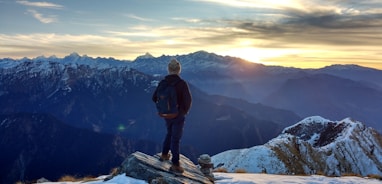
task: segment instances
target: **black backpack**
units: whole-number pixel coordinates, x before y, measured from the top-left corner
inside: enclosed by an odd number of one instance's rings
[[[156,95],[157,97],[156,106],[158,113],[159,116],[164,118],[169,119],[175,118],[178,114],[178,108],[177,95],[175,85],[180,81],[180,79],[170,83],[166,80],[162,80],[159,84],[157,88]]]

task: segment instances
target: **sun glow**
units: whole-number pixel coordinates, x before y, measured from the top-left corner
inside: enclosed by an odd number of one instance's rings
[[[222,52],[219,52],[219,54],[224,55],[228,55],[238,57],[246,60],[251,62],[264,64],[267,65],[280,65],[279,61],[274,62],[273,63],[271,58],[279,58],[286,55],[292,55],[297,54],[302,52],[301,50],[293,49],[266,49],[260,48],[249,47],[245,48],[237,48]]]
[[[252,62],[257,63],[261,63],[260,58],[259,52],[258,49],[254,48],[242,48],[238,49],[233,49],[228,51],[222,52],[219,53],[222,55],[226,55],[238,57],[246,60]]]

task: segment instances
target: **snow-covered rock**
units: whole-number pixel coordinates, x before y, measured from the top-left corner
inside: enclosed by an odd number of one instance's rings
[[[143,55],[137,57],[136,60],[141,59],[147,59],[156,58],[148,52]]]
[[[212,162],[216,165],[223,163],[223,167],[232,172],[238,169],[243,169],[248,172],[257,173],[262,172],[276,174],[322,174],[334,176],[338,176],[346,174],[355,174],[365,176],[371,174],[382,175],[382,137],[378,132],[371,128],[366,127],[362,123],[349,118],[339,121],[331,121],[318,116],[315,116],[307,118],[292,126],[285,128],[281,134],[264,145],[254,147],[246,149],[230,150],[216,155],[212,157]]]
[[[175,174],[169,170],[171,166],[171,161],[159,161],[160,153],[153,156],[137,151],[128,156],[121,165],[118,170],[118,174],[124,174],[131,177],[143,180],[145,180],[150,183],[159,183],[176,184],[183,183],[206,184],[212,184],[213,182],[209,180],[193,162],[183,155],[180,155],[180,163],[184,169],[184,172],[181,174]]]

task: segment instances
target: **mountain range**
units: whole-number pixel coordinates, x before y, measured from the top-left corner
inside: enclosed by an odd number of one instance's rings
[[[118,134],[103,134],[88,130],[75,128],[60,121],[51,115],[47,114],[27,113],[18,113],[10,115],[0,115],[0,150],[1,165],[0,168],[0,183],[14,183],[17,181],[32,181],[42,177],[47,176],[54,181],[65,175],[95,175],[109,173],[111,169],[117,166],[127,157],[129,152],[140,151],[150,153],[157,153],[153,150],[160,146],[155,143],[147,141],[137,141],[129,140]]]
[[[351,117],[363,122],[382,133],[382,125],[378,122],[382,122],[382,117],[381,113],[382,107],[379,102],[382,102],[382,71],[377,69],[358,66],[359,65],[333,65],[317,69],[302,69],[289,67],[271,66],[248,62],[239,58],[225,56],[221,56],[203,51],[187,54],[189,55],[171,56],[163,56],[156,58],[139,58],[132,63],[132,66],[138,70],[153,75],[158,74],[162,74],[166,72],[166,63],[170,58],[175,57],[181,61],[183,69],[182,74],[191,83],[209,94],[213,94],[231,97],[244,100],[251,103],[259,103],[268,106],[292,111],[301,117],[319,115],[330,119],[339,120],[345,117]]]
[[[38,170],[34,170],[40,162],[38,158],[43,156],[38,154],[43,150],[53,150],[53,155],[61,156],[59,149],[64,151],[68,144],[61,144],[56,140],[52,139],[44,140],[44,134],[27,134],[28,139],[15,139],[15,135],[19,134],[23,135],[26,124],[36,122],[31,120],[23,120],[23,114],[31,114],[35,116],[51,116],[50,121],[70,126],[70,129],[58,129],[69,136],[78,132],[87,131],[94,132],[93,136],[104,135],[110,135],[103,141],[95,142],[94,146],[113,145],[112,135],[117,135],[134,148],[128,149],[119,149],[111,147],[109,149],[117,149],[120,155],[126,155],[137,149],[144,149],[146,153],[155,153],[161,150],[161,143],[165,133],[164,121],[156,115],[155,106],[151,99],[151,95],[161,77],[147,74],[130,67],[128,63],[111,59],[92,58],[74,53],[62,59],[54,57],[29,59],[25,58],[20,60],[4,59],[0,61],[0,114],[3,115],[1,130],[8,133],[0,134],[0,146],[6,150],[15,145],[21,145],[13,153],[1,156],[1,162],[7,163],[0,178],[6,178],[25,180],[38,175]],[[286,124],[290,124],[301,118],[290,111],[269,107],[259,104],[250,104],[246,102],[221,96],[213,96],[207,94],[190,83],[190,87],[193,95],[193,106],[186,121],[186,129],[182,141],[182,152],[194,161],[201,153],[215,154],[228,149],[247,147],[262,144],[278,134]],[[246,105],[261,112],[269,112],[263,114],[255,113],[222,103],[224,101],[235,101],[236,106]],[[48,127],[48,122],[39,126],[32,126],[34,132],[38,132],[40,128],[44,132],[57,132]],[[116,156],[114,161],[97,167],[100,170],[110,170],[112,163],[121,162],[123,158]],[[92,174],[93,170],[85,165],[76,167],[79,174]],[[16,119],[12,130],[7,128],[8,116]],[[37,141],[34,142],[35,146],[29,148],[29,139],[36,140],[51,141],[51,144]],[[58,165],[62,163],[59,159],[52,159],[49,164]],[[91,149],[85,149],[80,156],[92,154]],[[96,162],[107,162],[104,157],[98,157]],[[83,139],[82,145],[86,142],[91,143],[91,138]],[[58,173],[52,173],[48,176],[56,178]],[[75,144],[73,149],[81,149],[79,144]],[[20,158],[27,161],[20,166]],[[110,151],[111,157],[116,154]],[[21,172],[9,172],[13,170]]]
[[[92,145],[107,148],[108,152],[114,160],[110,161],[102,155],[95,156],[93,162],[111,162],[99,165],[99,171],[110,170],[115,163],[122,161],[122,157],[136,150],[142,150],[148,154],[159,152],[165,131],[163,120],[156,115],[155,107],[151,99],[152,93],[158,83],[167,73],[167,62],[175,56],[182,64],[182,76],[189,84],[193,98],[192,109],[187,117],[184,135],[182,139],[182,153],[194,161],[203,153],[214,155],[227,150],[251,147],[264,144],[281,133],[283,129],[298,122],[304,117],[318,115],[332,119],[351,117],[361,121],[379,131],[382,129],[379,123],[382,119],[379,113],[382,105],[378,104],[381,98],[382,80],[382,71],[353,65],[334,65],[319,69],[304,69],[269,66],[248,62],[239,58],[221,56],[203,51],[185,55],[168,56],[164,55],[156,58],[147,53],[133,61],[122,61],[111,58],[94,58],[73,53],[63,58],[41,56],[33,59],[25,58],[17,60],[8,58],[0,59],[0,108],[1,122],[0,131],[9,132],[0,134],[0,147],[13,150],[12,154],[1,155],[1,162],[7,163],[7,167],[0,166],[2,170],[0,178],[7,176],[13,181],[33,178],[38,175],[29,173],[41,162],[40,149],[53,150],[51,155],[59,155],[70,143],[59,144],[66,138],[44,140],[45,134],[32,134],[24,129],[30,124],[36,123],[40,126],[31,126],[34,132],[58,132],[50,126],[45,126],[50,122],[71,128],[59,128],[63,135],[81,135],[83,131],[93,133],[72,149],[81,149],[81,145],[92,142],[91,137],[104,137]],[[79,166],[75,172],[81,174],[99,174],[86,166]],[[39,120],[32,117],[49,117],[49,122],[39,124]],[[12,134],[7,127],[9,119],[13,119]],[[78,158],[91,154],[85,148]],[[28,139],[18,139],[14,137],[19,134],[25,135]],[[122,144],[118,146],[113,144],[116,136]],[[53,165],[61,165],[61,161],[51,161]],[[30,140],[36,140],[33,146],[29,148]],[[50,175],[57,178],[58,172]],[[125,146],[129,149],[119,149]],[[18,145],[17,149],[12,145]]]

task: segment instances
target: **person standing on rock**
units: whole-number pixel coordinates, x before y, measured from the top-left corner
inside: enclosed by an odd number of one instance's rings
[[[185,117],[188,113],[190,109],[192,101],[192,97],[187,83],[180,77],[181,67],[180,62],[175,59],[171,59],[168,65],[168,75],[161,81],[153,94],[152,99],[154,103],[158,104],[162,96],[158,93],[161,89],[162,83],[164,83],[168,86],[173,86],[175,92],[176,98],[176,114],[161,114],[158,112],[164,119],[166,123],[167,132],[165,138],[163,142],[162,152],[160,158],[161,161],[170,160],[171,156],[169,152],[171,149],[172,159],[171,157],[172,166],[170,167],[170,171],[181,173],[185,172],[179,161],[180,153],[180,142],[183,132],[184,125],[185,121]]]

